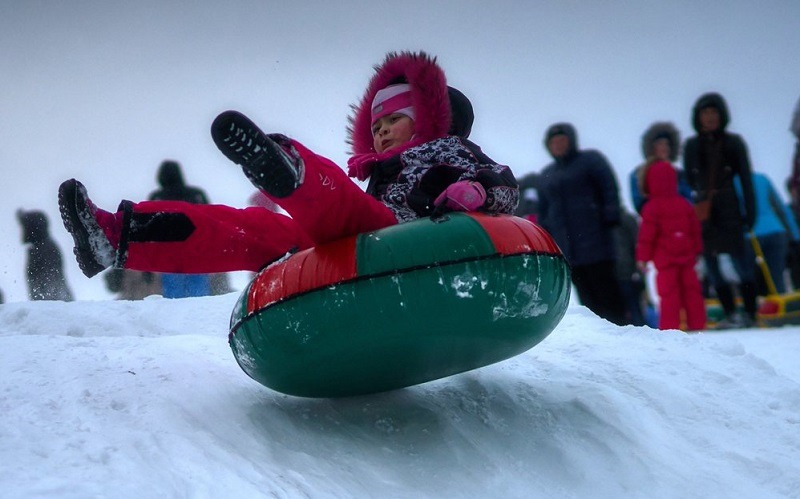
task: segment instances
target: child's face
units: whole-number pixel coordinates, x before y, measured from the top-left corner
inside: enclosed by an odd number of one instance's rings
[[[671,152],[671,149],[669,140],[665,138],[661,138],[653,141],[653,154],[656,159],[663,161],[669,161]]]
[[[383,117],[378,120],[372,125],[373,143],[375,151],[379,153],[385,152],[406,143],[411,140],[414,134],[414,121],[409,117],[403,114],[395,113]]]

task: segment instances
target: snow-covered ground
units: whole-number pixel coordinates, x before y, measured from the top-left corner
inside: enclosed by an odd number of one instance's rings
[[[686,335],[632,327],[615,327],[573,304],[557,329],[536,348],[505,362],[427,384],[378,395],[335,400],[297,398],[279,394],[252,381],[238,367],[227,345],[227,325],[237,294],[172,301],[156,297],[140,302],[94,301],[68,303],[26,302],[0,305],[0,497],[117,498],[174,497],[530,497],[753,498],[800,497],[800,328]]]

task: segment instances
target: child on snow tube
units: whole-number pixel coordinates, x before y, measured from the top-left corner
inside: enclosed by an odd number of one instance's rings
[[[513,213],[518,201],[518,186],[510,169],[491,160],[477,146],[466,139],[470,126],[461,127],[462,136],[451,134],[451,107],[444,73],[432,57],[424,53],[390,53],[374,74],[361,101],[355,107],[348,132],[353,154],[348,163],[349,176],[369,181],[365,194],[335,163],[310,151],[294,139],[278,134],[265,134],[250,119],[235,111],[222,112],[212,124],[212,136],[221,153],[240,166],[251,182],[292,217],[255,207],[239,209],[221,205],[199,205],[176,201],[121,202],[117,212],[102,211],[92,203],[83,184],[74,179],[67,180],[59,188],[59,205],[65,227],[74,236],[76,261],[89,278],[109,267],[173,273],[204,273],[243,270],[255,271],[290,251],[305,248],[427,216],[436,211],[480,211],[488,213]]]

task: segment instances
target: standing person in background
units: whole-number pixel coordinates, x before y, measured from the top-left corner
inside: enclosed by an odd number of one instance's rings
[[[156,295],[163,295],[160,274],[153,272],[142,272],[125,269],[108,269],[104,274],[104,279],[108,290],[116,295],[116,299],[121,300],[141,300],[149,296]]]
[[[642,326],[646,323],[642,307],[643,299],[643,294],[645,290],[645,272],[638,267],[636,261],[636,248],[639,230],[639,223],[634,215],[624,208],[620,206],[620,224],[615,230],[615,240],[617,248],[617,254],[616,266],[617,277],[625,304],[627,323],[636,326]]]
[[[22,240],[23,244],[29,244],[26,273],[29,295],[30,300],[48,300],[73,301],[73,295],[67,284],[63,267],[63,260],[61,252],[49,233],[47,216],[39,210],[29,211],[17,210],[17,217],[22,229]]]
[[[674,165],[680,149],[680,135],[678,129],[670,122],[656,122],[649,127],[642,136],[641,145],[643,156],[645,162],[634,168],[629,177],[629,184],[633,205],[639,215],[648,198],[644,181],[646,173],[646,168],[653,160],[666,161]],[[684,173],[676,168],[678,172],[678,189],[680,194],[688,200],[692,200],[692,190],[686,182]]]
[[[796,222],[800,219],[800,99],[794,110],[789,128],[791,133],[795,136],[795,152],[793,158],[792,170],[787,182],[790,198],[790,206]],[[793,287],[800,290],[800,247],[794,244],[790,245],[788,264]]]
[[[620,222],[620,207],[617,183],[610,165],[602,154],[594,150],[579,151],[576,131],[570,123],[558,123],[548,127],[544,142],[554,161],[543,169],[539,178],[539,210],[538,221],[554,238],[571,266],[573,283],[577,291],[580,302],[599,316],[619,325],[625,324],[625,307],[615,270],[616,250],[614,239],[614,229]]]
[[[149,200],[173,201],[177,200],[197,204],[209,204],[208,198],[205,192],[201,189],[194,186],[190,186],[185,183],[181,167],[179,163],[173,160],[164,160],[161,164],[157,173],[157,178],[160,188],[152,192],[149,197]]]
[[[179,163],[173,160],[164,160],[160,166],[156,177],[161,187],[152,192],[148,199],[152,201],[182,201],[194,204],[209,204],[207,196],[203,190],[193,186],[186,185]],[[163,294],[164,298],[175,298],[207,296],[212,294],[212,286],[210,274],[172,274],[166,273],[161,275]]]
[[[800,99],[795,107],[790,126],[790,131],[796,137],[795,150],[793,158],[792,171],[787,183],[788,183],[790,194],[794,204],[800,204],[794,201],[800,199]]]
[[[800,232],[789,207],[782,201],[768,177],[762,173],[754,172],[752,176],[757,216],[752,231],[760,246],[764,259],[777,293],[782,294],[786,292],[784,273],[789,252],[790,242],[800,242]],[[756,256],[750,240],[750,235],[746,234],[746,249],[750,256],[748,258],[755,260]],[[741,199],[742,185],[739,178],[735,178],[735,186]],[[766,295],[769,290],[765,286],[759,286],[759,294]],[[764,284],[765,279],[757,280],[760,284]]]
[[[688,183],[696,194],[695,207],[702,226],[704,257],[707,274],[725,313],[725,318],[718,324],[719,328],[751,327],[756,321],[757,297],[755,279],[755,264],[746,250],[744,235],[754,226],[756,215],[755,198],[752,183],[751,168],[745,143],[740,136],[726,131],[730,118],[728,108],[722,96],[717,93],[706,93],[698,99],[693,108],[693,126],[698,134],[686,140],[684,147],[684,167]],[[719,258],[720,254],[729,254],[740,281],[740,291],[745,311],[744,316],[736,311],[733,290],[720,271]],[[734,177],[741,179],[742,199],[740,204],[734,185]]]
[[[700,283],[695,270],[695,265],[702,252],[701,228],[692,204],[678,194],[677,173],[671,164],[665,161],[655,161],[646,170],[645,184],[649,193],[649,200],[642,210],[642,220],[635,257],[643,272],[647,262],[653,261],[657,271],[656,284],[660,300],[659,329],[681,329],[681,312],[685,313],[686,329],[692,331],[704,330],[706,323],[706,311]]]

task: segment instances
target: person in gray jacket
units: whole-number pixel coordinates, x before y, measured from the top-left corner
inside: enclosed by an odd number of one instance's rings
[[[37,210],[31,211],[17,210],[17,217],[22,229],[22,242],[29,245],[26,269],[26,277],[30,300],[49,300],[72,301],[73,295],[66,282],[61,251],[49,234],[47,216],[42,212]]]

